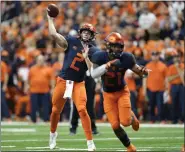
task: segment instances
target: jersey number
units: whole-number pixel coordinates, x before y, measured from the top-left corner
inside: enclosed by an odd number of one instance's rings
[[[107,72],[105,78],[105,86],[111,86],[111,87],[116,85],[119,84],[117,85],[121,85],[122,78],[120,77],[122,77],[121,72],[115,72],[117,73],[111,72]],[[113,84],[114,83],[109,82],[112,80],[110,79],[117,79],[117,84]]]
[[[74,69],[75,71],[79,71],[79,68],[75,66],[75,65],[77,61],[80,62],[84,61],[84,58],[82,54],[78,53],[77,52],[77,57],[74,58],[70,66],[70,68]]]

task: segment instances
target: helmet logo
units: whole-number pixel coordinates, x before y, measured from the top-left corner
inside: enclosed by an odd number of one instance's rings
[[[114,43],[116,40],[116,38],[112,36],[109,38],[109,42]]]

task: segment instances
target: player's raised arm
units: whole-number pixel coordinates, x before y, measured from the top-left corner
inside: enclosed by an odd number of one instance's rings
[[[130,53],[127,53],[127,58],[125,60],[125,64],[127,64],[129,70],[130,69],[131,70],[138,75],[143,78],[143,77],[147,77],[149,73],[151,70],[146,68],[147,67],[145,67],[141,65],[136,64],[136,61],[134,55]]]
[[[54,20],[54,17],[50,17],[49,13],[48,12],[52,10],[48,8],[50,7],[47,8],[47,13],[48,23],[49,33],[59,46],[63,48],[65,52],[66,48],[67,50],[68,44],[66,40],[61,34],[57,33],[57,32],[55,28],[53,20]],[[57,9],[59,8],[54,8]],[[51,12],[50,13],[51,15]]]
[[[90,73],[90,69],[92,68],[92,64],[88,56],[89,49],[88,45],[85,46],[84,44],[84,49],[82,53],[83,56],[85,60],[87,67]]]

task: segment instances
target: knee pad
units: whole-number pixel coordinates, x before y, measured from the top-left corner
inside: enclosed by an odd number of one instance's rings
[[[127,118],[127,119],[121,121],[121,124],[125,127],[132,125],[131,124],[131,120],[132,122],[131,118]]]

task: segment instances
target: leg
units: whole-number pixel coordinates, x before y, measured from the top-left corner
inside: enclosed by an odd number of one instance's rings
[[[117,137],[125,147],[129,147],[131,144],[130,145],[130,140],[127,135],[123,128],[120,125],[119,115],[118,108],[118,104],[116,100],[117,100],[115,94],[113,93],[108,93],[104,92],[103,94],[104,98],[104,106],[105,112],[109,121],[114,132]]]
[[[163,97],[163,93],[164,93],[162,90],[161,92],[157,92],[156,95],[157,106],[158,112],[158,119],[159,121],[163,121],[164,119],[164,113],[163,115],[164,111]]]
[[[72,101],[71,104],[72,104],[71,108],[72,106],[71,111],[71,115],[72,117],[70,121],[70,126],[71,124],[70,131],[71,136],[72,135],[76,134],[76,129],[78,125],[78,121],[79,115],[76,107],[74,103]]]
[[[16,104],[15,111],[16,117],[19,117],[21,113],[21,109],[22,105],[23,101],[22,103],[22,99],[23,98],[19,97]]]
[[[128,87],[126,86],[124,89],[119,92],[117,92],[118,96],[119,96],[118,103],[118,107],[119,117],[121,124],[125,127],[132,125],[132,128],[136,131],[138,131],[139,127],[139,122],[136,117],[132,110],[131,109],[130,95]]]
[[[86,76],[85,83],[86,92],[87,96],[87,110],[91,120],[91,125],[93,133],[94,134],[98,134],[95,122],[95,117],[94,104],[95,88],[95,84],[96,86],[94,79],[91,77]]]
[[[147,95],[149,99],[150,109],[150,121],[155,122],[155,104],[156,106],[155,99],[156,101],[155,96],[155,92],[153,92],[148,89],[147,90]]]
[[[178,86],[180,87],[179,90],[180,88],[179,92],[180,90],[179,94],[180,108],[181,106],[180,110],[181,108],[181,121],[184,122],[185,108],[184,102],[185,96],[185,91],[184,93],[185,87],[182,85]]]
[[[88,114],[86,108],[86,99],[87,101],[86,94],[85,86],[84,82],[80,82],[82,83],[76,83],[74,84],[73,93],[73,100],[77,108],[80,118],[81,118],[82,126],[84,130],[84,132],[86,136],[87,141],[88,151],[94,151],[96,148],[92,139],[92,135],[91,122]]]
[[[56,86],[53,93],[52,100],[52,112],[50,118],[51,123],[50,130],[53,134],[56,131],[58,122],[60,118],[60,113],[61,113],[66,101],[65,102],[65,98],[64,100],[63,97],[65,89],[66,81],[62,79],[58,79],[57,82]]]
[[[86,99],[87,101],[86,94],[85,86],[84,82],[80,82],[82,83],[76,83],[74,84],[73,93],[73,100],[75,104],[79,114],[80,118],[81,118],[82,126],[84,130],[87,140],[92,140],[92,136],[91,125],[90,119],[86,109]]]
[[[34,93],[31,93],[30,100],[31,98],[31,118],[32,122],[36,122],[36,113],[38,110],[38,94]]]
[[[178,96],[177,89],[176,85],[172,85],[171,87],[170,96],[171,94],[172,104],[172,119],[174,124],[176,124],[178,121]]]
[[[49,121],[49,101],[50,103],[49,93],[45,93],[41,95],[41,99],[43,111],[43,119],[45,122]]]
[[[25,99],[27,104],[26,105],[26,114],[29,115],[30,113],[30,98],[27,94],[25,97]]]
[[[110,123],[114,132],[117,137],[125,147],[128,147],[130,144],[130,138],[129,140],[128,136],[124,130],[120,125],[119,117],[118,112],[118,110],[116,106],[114,106],[114,108],[108,112],[106,113],[108,120]]]
[[[50,149],[54,149],[56,145],[56,141],[57,135],[58,135],[56,131],[58,122],[59,122],[60,117],[60,113],[61,113],[66,101],[63,97],[65,89],[66,81],[62,79],[60,79],[58,78],[56,86],[53,93],[52,100],[52,112],[50,118],[50,122],[51,126],[50,127],[50,139],[49,143]]]
[[[1,108],[2,112],[1,110],[2,114],[1,112],[2,116],[2,117],[9,118],[10,118],[9,110],[7,104],[5,97],[5,93],[4,90],[3,92],[1,88]]]
[[[24,108],[24,103],[25,105],[25,110],[26,114],[28,114],[27,110],[27,106],[29,101],[29,96],[27,96],[23,95],[25,96],[20,96],[17,101],[15,110],[17,118],[18,117],[22,116],[21,115],[21,113],[24,109],[23,106]]]

